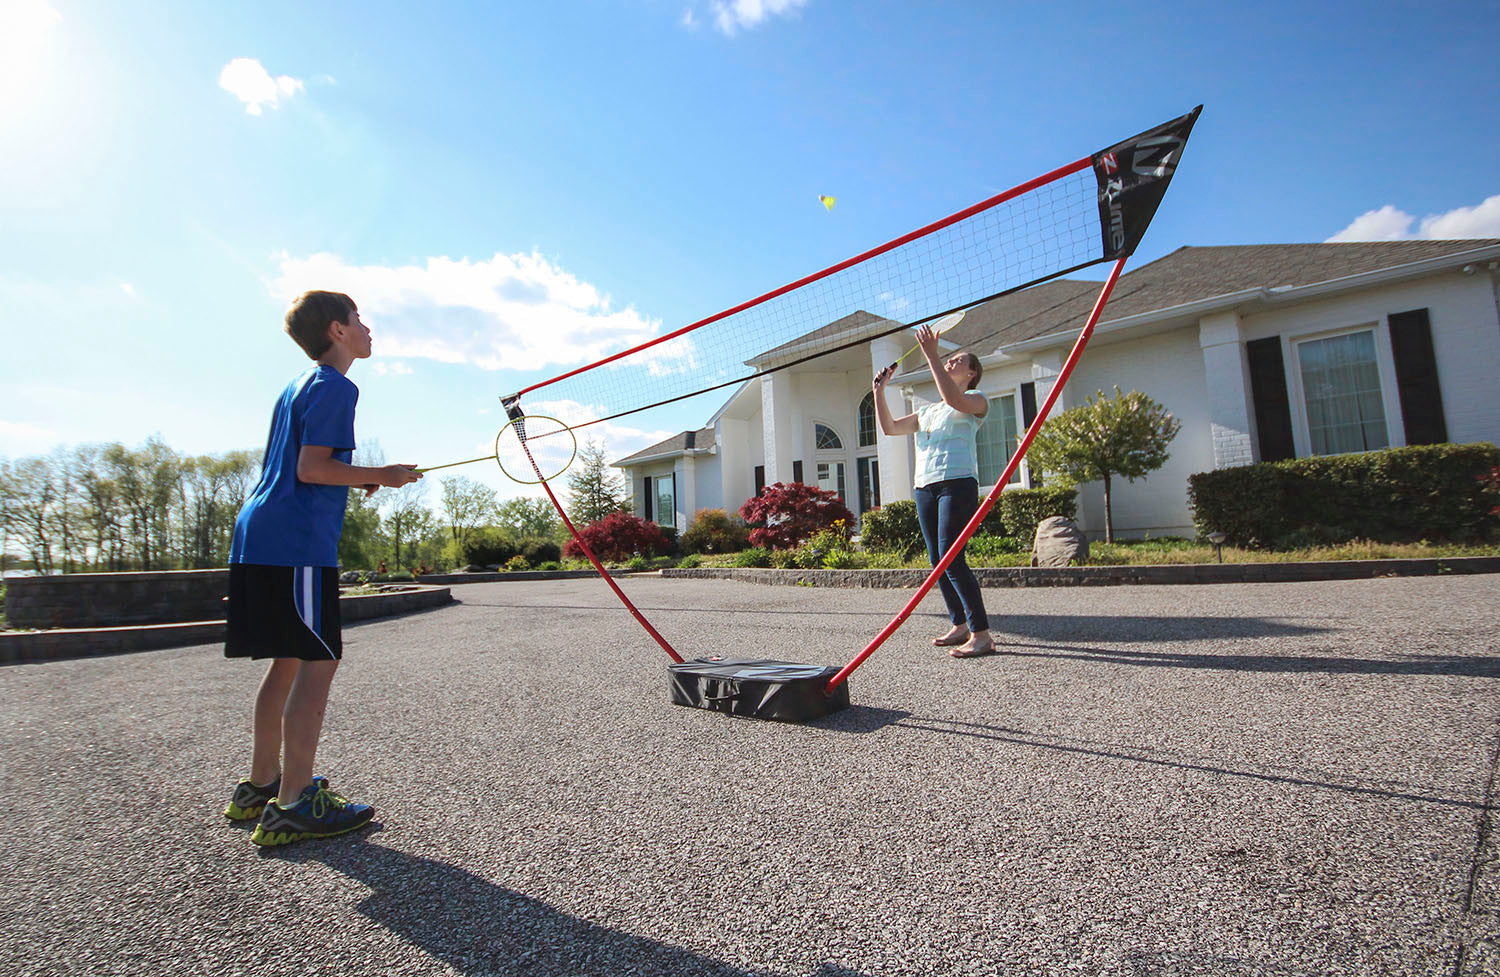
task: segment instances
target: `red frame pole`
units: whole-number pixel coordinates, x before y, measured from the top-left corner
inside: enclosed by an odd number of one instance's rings
[[[829,694],[841,684],[901,626],[957,556],[998,499],[1054,405],[1090,338],[1127,259],[1122,257],[1115,262],[1086,322],[1048,395],[1003,473],[958,537],[916,592],[892,621],[853,659],[831,678],[825,687],[825,694]]]
[[[593,553],[576,529],[557,499],[546,479],[542,475],[523,438],[522,445],[528,458],[539,477],[541,485],[567,528],[576,540],[591,563],[620,600],[640,624],[669,656],[677,663],[685,661],[645,618],[623,592]]]

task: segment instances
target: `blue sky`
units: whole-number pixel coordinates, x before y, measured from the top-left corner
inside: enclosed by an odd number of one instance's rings
[[[156,433],[181,452],[260,448],[274,395],[306,362],[278,327],[288,299],[304,286],[349,289],[375,332],[376,356],[350,371],[362,391],[357,431],[394,461],[434,464],[481,454],[499,429],[497,397],[602,352],[669,330],[812,272],[1205,103],[1206,107],[1172,189],[1133,265],[1183,246],[1417,236],[1500,236],[1497,3],[1052,4],[669,0],[469,4],[7,0],[0,7],[0,378],[0,456],[14,458],[88,440],[137,444]],[[613,457],[708,418],[715,398],[636,417],[607,429]],[[463,471],[513,495],[521,492],[483,464]]]

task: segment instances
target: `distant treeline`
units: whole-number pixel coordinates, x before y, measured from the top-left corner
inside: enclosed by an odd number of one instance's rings
[[[88,444],[56,449],[49,455],[10,460],[0,458],[0,552],[21,553],[38,573],[202,568],[226,566],[234,522],[243,501],[259,478],[260,452],[233,451],[220,455],[182,456],[153,437],[137,449],[118,444]]]

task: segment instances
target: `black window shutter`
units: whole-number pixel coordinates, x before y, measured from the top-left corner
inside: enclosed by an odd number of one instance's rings
[[[803,464],[801,460],[797,460],[793,462],[793,481],[799,483],[803,481]]]
[[[1448,441],[1431,332],[1429,310],[1425,308],[1393,314],[1388,317],[1406,441],[1410,445],[1439,443]]]
[[[1026,382],[1021,385],[1020,389],[1024,429],[1029,430],[1037,414],[1035,382]]]
[[[653,485],[651,476],[644,477],[644,519],[648,522],[654,522],[653,515]]]
[[[759,497],[763,494],[765,487],[765,465],[757,465],[754,469],[755,496]]]
[[[1261,462],[1295,458],[1290,412],[1281,342],[1278,336],[1248,342],[1246,346]]]

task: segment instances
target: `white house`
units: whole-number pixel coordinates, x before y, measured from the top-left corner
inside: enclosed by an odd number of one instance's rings
[[[1123,275],[1055,412],[1080,404],[1093,392],[1139,389],[1165,405],[1183,422],[1166,465],[1143,480],[1114,486],[1113,523],[1122,536],[1192,534],[1186,479],[1191,473],[1260,461],[1436,442],[1500,441],[1500,239],[1206,247],[1186,247]],[[736,509],[767,483],[797,480],[837,491],[856,515],[887,500],[912,498],[912,439],[877,435],[870,378],[913,346],[911,332],[899,332],[748,381],[698,430],[679,434],[614,463],[632,482],[636,514],[683,530],[700,508]],[[992,406],[980,433],[981,492],[992,487],[1061,367],[1098,293],[1101,283],[1064,278],[975,307],[944,338],[944,347],[978,352]],[[758,370],[805,356],[824,334],[890,330],[891,321],[860,311],[751,360]],[[898,416],[937,397],[924,364],[914,355],[891,385],[892,409]],[[1103,530],[1102,484],[1080,488],[1080,523],[1095,537]],[[1014,482],[1030,485],[1024,463]]]

